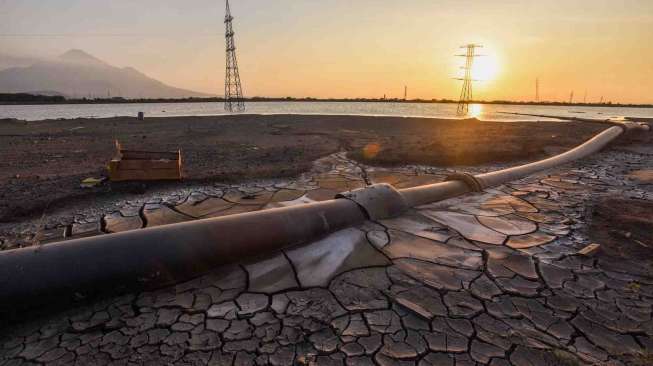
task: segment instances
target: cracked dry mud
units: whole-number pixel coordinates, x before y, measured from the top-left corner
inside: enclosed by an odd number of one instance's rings
[[[631,171],[653,170],[653,161],[647,153],[607,151],[588,159],[479,193],[417,207],[399,217],[348,228],[303,246],[285,249],[264,259],[221,267],[197,279],[162,289],[111,298],[7,327],[0,335],[0,365],[38,364],[267,365],[578,365],[585,364],[624,365],[651,364],[653,348],[653,268],[647,258],[615,259],[599,254],[591,258],[575,254],[589,242],[584,212],[587,203],[602,197],[621,197],[653,201],[652,187],[627,177]],[[102,220],[92,218],[98,211],[78,215],[72,226],[54,227],[42,235],[42,241],[125,230],[333,198],[334,193],[385,181],[402,187],[443,180],[446,170],[421,167],[382,169],[359,166],[338,154],[317,161],[315,170],[299,179],[174,193],[144,202],[122,202],[112,213],[99,210]]]

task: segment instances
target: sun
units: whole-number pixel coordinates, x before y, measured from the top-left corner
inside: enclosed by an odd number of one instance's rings
[[[475,58],[472,70],[472,77],[477,80],[484,81],[490,81],[496,78],[500,70],[498,58],[494,55],[486,55]]]

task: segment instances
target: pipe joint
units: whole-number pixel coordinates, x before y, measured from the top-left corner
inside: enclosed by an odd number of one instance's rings
[[[627,130],[636,130],[648,132],[651,132],[651,127],[648,123],[642,122],[624,122],[625,125]]]
[[[400,192],[395,189],[392,185],[383,183],[381,184],[376,184],[363,188],[341,193],[335,197],[340,198],[348,199],[356,203],[363,208],[369,219],[376,220],[398,216],[408,209],[408,205]]]
[[[624,132],[628,132],[629,131],[643,129],[642,125],[636,122],[626,121],[621,121],[618,123],[616,123],[616,125],[621,127],[624,131]]]
[[[445,181],[460,181],[466,184],[470,190],[470,191],[475,192],[482,192],[484,189],[484,185],[481,180],[478,179],[473,175],[469,173],[464,173],[458,172],[450,175],[445,178]]]

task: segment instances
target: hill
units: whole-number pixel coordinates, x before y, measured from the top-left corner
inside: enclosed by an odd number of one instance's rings
[[[84,97],[95,97],[118,96],[125,98],[167,98],[206,97],[210,95],[170,86],[150,77],[131,67],[122,68],[113,66],[81,50],[71,50],[53,60],[46,60],[38,61],[29,66],[8,68],[0,71],[0,93],[31,93],[46,90],[73,98]]]

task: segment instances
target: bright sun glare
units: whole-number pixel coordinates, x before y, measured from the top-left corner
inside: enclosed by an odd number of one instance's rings
[[[487,55],[485,56],[478,57],[474,60],[474,64],[472,70],[472,77],[477,80],[484,81],[490,81],[494,79],[497,75],[499,71],[499,63],[497,57],[493,55]]]
[[[483,106],[480,104],[473,104],[469,106],[469,116],[472,117],[480,117],[483,111]]]

